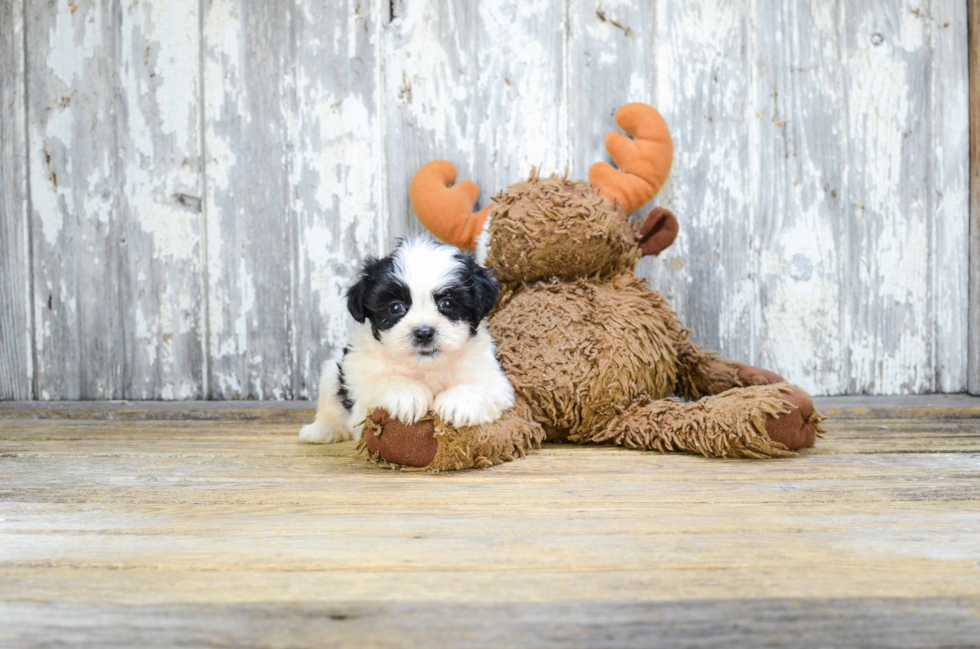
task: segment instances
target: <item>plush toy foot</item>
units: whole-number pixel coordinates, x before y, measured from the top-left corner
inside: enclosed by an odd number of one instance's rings
[[[791,408],[790,412],[777,415],[768,415],[765,425],[766,431],[771,439],[784,445],[790,450],[796,450],[813,446],[820,430],[819,422],[823,420],[823,416],[816,412],[811,397],[801,389],[793,385],[786,385],[781,391],[781,396],[784,402]]]
[[[777,383],[783,383],[787,381],[775,373],[765,369],[739,363],[737,371],[737,377],[742,386],[770,385]]]
[[[781,399],[792,408],[790,412],[777,415],[769,415],[766,421],[766,430],[770,437],[774,441],[784,444],[790,451],[813,446],[819,431],[819,423],[824,418],[815,412],[813,401],[807,393],[795,386],[787,384],[781,391]],[[737,377],[743,386],[755,386],[770,385],[787,382],[782,377],[768,370],[748,365],[740,364],[737,370]]]
[[[371,416],[371,425],[365,424],[362,440],[369,454],[389,463],[409,467],[424,467],[431,463],[437,453],[439,444],[435,437],[434,418],[426,417],[414,424],[405,424],[399,420],[390,416],[386,410],[376,409]]]
[[[545,434],[538,424],[532,421],[530,409],[525,401],[518,399],[517,403],[497,421],[477,426],[454,428],[444,422],[434,413],[430,413],[414,425],[407,425],[392,417],[385,410],[377,409],[366,422],[358,450],[366,452],[369,458],[378,462],[398,467],[420,468],[429,471],[445,471],[477,467],[482,468],[524,457],[529,450],[539,448]]]

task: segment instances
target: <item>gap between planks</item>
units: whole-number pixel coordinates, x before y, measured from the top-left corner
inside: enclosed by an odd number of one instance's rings
[[[81,419],[135,421],[168,420],[224,420],[299,421],[312,420],[315,410],[315,402],[309,401],[14,401],[0,402],[0,419]],[[934,394],[898,396],[843,396],[814,398],[818,411],[833,419],[895,419],[920,418],[949,419],[980,418],[980,397],[963,394]]]

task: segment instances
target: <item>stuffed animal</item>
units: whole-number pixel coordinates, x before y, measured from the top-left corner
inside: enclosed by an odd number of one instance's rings
[[[662,296],[633,273],[641,255],[657,255],[671,244],[679,231],[677,219],[667,209],[655,208],[640,223],[631,223],[626,216],[653,198],[667,178],[674,148],[665,120],[650,106],[634,102],[616,112],[616,123],[633,138],[612,131],[605,143],[618,169],[600,161],[591,167],[588,182],[536,174],[500,192],[484,210],[472,212],[480,190],[468,179],[455,184],[456,168],[443,159],[424,165],[411,182],[410,197],[419,220],[439,239],[476,252],[496,274],[503,291],[488,324],[503,368],[515,389],[517,404],[498,421],[476,427],[453,429],[432,414],[410,427],[377,410],[366,424],[360,446],[373,460],[436,471],[488,466],[523,456],[544,440],[583,443],[611,443],[630,448],[697,453],[709,457],[775,458],[814,444],[822,420],[807,393],[771,372],[728,360],[695,345]]]

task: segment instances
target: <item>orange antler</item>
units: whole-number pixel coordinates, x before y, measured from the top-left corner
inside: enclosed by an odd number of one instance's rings
[[[631,103],[621,107],[616,113],[615,118],[619,127],[632,135],[632,139],[617,132],[609,132],[604,143],[619,170],[605,162],[594,163],[590,169],[589,179],[609,201],[617,201],[622,205],[627,214],[633,212],[655,196],[663,185],[671,169],[673,152],[673,143],[666,122],[657,110],[643,103]]]
[[[455,166],[446,160],[435,160],[423,166],[414,176],[410,185],[410,200],[417,216],[424,226],[436,237],[443,241],[467,250],[475,249],[477,240],[490,209],[490,205],[474,214],[473,209],[480,192],[479,188],[473,181],[463,180],[453,186],[457,173]]]

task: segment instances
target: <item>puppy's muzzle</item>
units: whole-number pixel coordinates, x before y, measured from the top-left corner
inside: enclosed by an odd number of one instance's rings
[[[436,331],[433,327],[425,326],[421,326],[415,328],[412,332],[412,341],[414,346],[420,350],[435,351],[431,349],[434,343]]]

